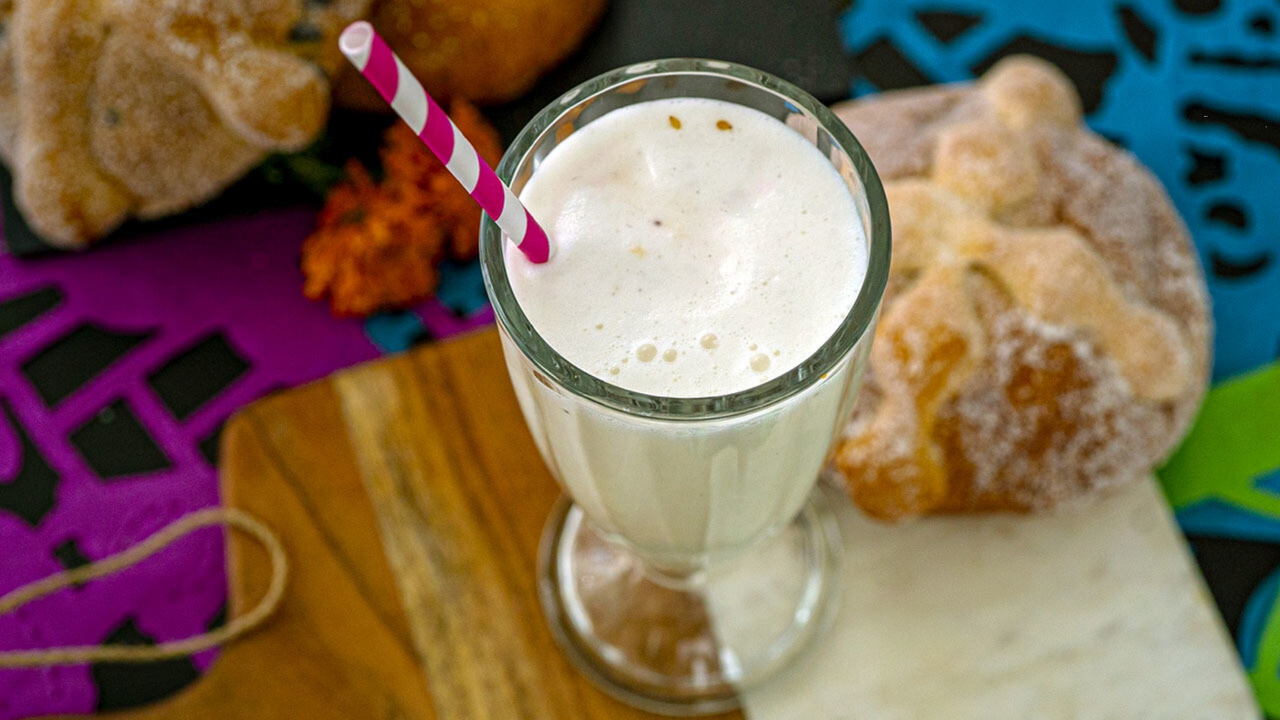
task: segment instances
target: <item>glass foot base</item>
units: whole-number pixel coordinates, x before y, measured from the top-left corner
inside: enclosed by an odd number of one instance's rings
[[[543,537],[539,563],[541,601],[555,637],[571,660],[597,685],[616,698],[647,711],[676,716],[709,714],[738,708],[740,691],[762,680],[798,654],[817,633],[834,610],[841,545],[837,525],[820,485],[795,520],[777,533],[733,559],[681,579],[649,570],[634,552],[597,534],[578,507],[563,499],[550,518]]]

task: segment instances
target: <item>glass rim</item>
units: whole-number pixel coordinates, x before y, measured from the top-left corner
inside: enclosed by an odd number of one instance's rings
[[[848,158],[863,187],[867,209],[868,245],[867,269],[859,292],[847,316],[820,348],[790,370],[766,382],[735,393],[698,397],[669,397],[636,392],[601,380],[562,357],[533,327],[514,296],[505,267],[505,237],[488,213],[483,214],[480,235],[480,260],[484,282],[499,326],[527,359],[554,382],[577,396],[623,413],[661,420],[701,420],[747,414],[794,396],[815,384],[847,356],[873,325],[889,275],[891,235],[887,201],[881,181],[863,146],[827,106],[799,87],[763,71],[726,61],[673,57],[621,67],[579,84],[543,108],[517,135],[495,171],[508,186],[546,135],[562,118],[615,87],[642,80],[679,75],[701,75],[736,80],[774,94],[813,118]]]

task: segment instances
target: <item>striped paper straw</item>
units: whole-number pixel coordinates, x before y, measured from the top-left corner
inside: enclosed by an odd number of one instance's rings
[[[550,257],[550,245],[546,233],[508,187],[501,180],[454,124],[368,22],[358,21],[347,27],[338,39],[341,51],[411,128],[504,232],[533,263],[544,263]]]

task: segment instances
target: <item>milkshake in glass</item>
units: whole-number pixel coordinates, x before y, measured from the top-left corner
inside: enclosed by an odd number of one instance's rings
[[[803,648],[832,606],[840,538],[816,481],[856,396],[888,270],[888,226],[883,191],[865,154],[843,125],[809,95],[764,73],[725,63],[671,59],[620,70],[582,85],[542,112],[520,135],[498,170],[552,238],[551,261],[534,266],[487,219],[482,234],[482,261],[515,391],[536,445],[572,501],[552,517],[542,551],[543,603],[558,640],[579,666],[608,691],[644,708],[680,715],[733,708],[740,690],[766,677]],[[728,592],[762,597],[749,620],[716,617],[714,597]]]

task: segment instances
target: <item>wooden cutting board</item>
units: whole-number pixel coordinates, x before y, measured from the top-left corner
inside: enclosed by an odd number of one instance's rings
[[[348,370],[315,384],[275,395],[246,408],[228,424],[223,438],[222,490],[224,503],[251,512],[279,533],[292,560],[292,573],[280,612],[264,629],[226,648],[208,674],[186,691],[155,706],[111,716],[135,719],[232,720],[443,719],[537,720],[554,718],[623,719],[655,717],[618,703],[595,689],[562,657],[544,622],[536,594],[535,557],[543,526],[560,492],[539,458],[508,382],[496,332],[487,331]],[[269,571],[264,553],[250,541],[234,536],[229,540],[230,607],[233,615],[249,608],[265,589]],[[418,580],[402,590],[391,569],[408,565]],[[393,520],[411,537],[381,525]],[[376,514],[366,482],[382,507]],[[405,607],[421,621],[410,624]]]
[[[559,493],[534,448],[510,388],[495,331],[487,331],[342,372],[324,381],[266,399],[244,410],[227,426],[223,452],[223,501],[260,517],[281,534],[295,567],[280,613],[265,629],[227,648],[208,675],[180,696],[124,717],[204,720],[300,718],[509,719],[650,717],[601,695],[566,662],[544,623],[536,596],[535,557],[542,527]],[[1043,516],[932,518],[895,527],[870,522],[845,501],[837,509],[846,545],[840,615],[814,651],[770,684],[747,693],[743,702],[753,720],[1056,717],[1244,720],[1259,717],[1237,659],[1153,478],[1140,478],[1093,504]],[[232,613],[241,612],[263,593],[268,575],[264,555],[251,543],[234,537],[228,542]],[[750,631],[724,619],[750,617],[751,598],[732,592],[711,599],[721,634]]]

